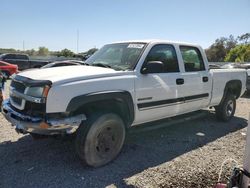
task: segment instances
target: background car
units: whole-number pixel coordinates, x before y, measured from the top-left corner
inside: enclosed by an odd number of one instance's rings
[[[2,61],[0,61],[0,69],[2,73],[6,75],[6,77],[8,77],[12,75],[13,74],[18,72],[18,67],[19,66],[15,65]]]
[[[85,65],[83,61],[73,60],[68,60],[64,61],[56,61],[48,64],[40,68],[49,68],[56,67],[65,66],[80,65]]]
[[[209,63],[209,69],[220,69],[222,67],[220,65],[216,64]]]
[[[226,64],[221,66],[221,68],[227,69],[234,68],[244,68],[244,64],[242,63],[228,63]]]
[[[242,64],[242,67],[248,70],[250,70],[250,63],[246,63]]]
[[[1,54],[0,57],[0,61],[8,62],[8,63],[12,64],[17,65],[19,70],[24,70],[32,68],[39,68],[51,62],[49,61],[30,59],[29,55],[20,53],[7,53],[5,54]]]

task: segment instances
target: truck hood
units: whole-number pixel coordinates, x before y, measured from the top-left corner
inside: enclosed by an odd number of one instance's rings
[[[78,66],[66,66],[50,68],[42,69],[35,69],[21,72],[17,75],[32,79],[33,80],[50,80],[53,84],[56,83],[62,83],[80,80],[110,76],[114,76],[118,73],[124,72],[122,71],[116,71],[112,69],[108,68],[99,67],[93,66],[84,66],[80,65]]]

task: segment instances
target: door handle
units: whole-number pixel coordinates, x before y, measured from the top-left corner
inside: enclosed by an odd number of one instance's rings
[[[182,78],[178,78],[177,80],[176,78],[176,83],[177,85],[181,85],[184,84],[184,79]]]
[[[209,80],[207,76],[206,76],[202,78],[203,82],[208,82],[208,80]]]

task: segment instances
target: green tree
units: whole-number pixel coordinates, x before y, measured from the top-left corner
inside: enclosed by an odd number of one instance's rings
[[[39,46],[37,55],[41,56],[45,56],[49,55],[49,51],[48,48],[44,47],[40,47]]]
[[[235,48],[231,49],[229,53],[226,55],[225,60],[225,61],[236,62],[250,62],[250,44],[240,44],[242,45],[237,45]]]
[[[11,48],[10,49],[0,48],[0,54],[7,53],[16,53],[17,51],[15,49]]]
[[[223,62],[228,52],[237,45],[237,41],[231,34],[228,38],[224,37],[222,37],[218,39],[216,39],[214,43],[207,49],[205,51],[207,55],[208,60],[211,62]]]
[[[93,48],[89,49],[86,53],[88,54],[86,55],[91,55],[95,53],[98,49],[96,48]]]
[[[74,57],[75,54],[73,54],[75,53],[70,50],[65,48],[66,49],[64,49],[57,53],[57,56],[72,57]]]
[[[245,34],[238,36],[238,40],[243,43],[245,44],[249,44],[250,42],[250,33],[245,33]]]
[[[82,60],[85,61],[87,59],[99,49],[96,48],[92,48],[87,51],[86,51],[78,54],[81,55]]]
[[[35,56],[36,55],[36,51],[33,49],[29,50],[27,50],[24,52],[30,56]]]

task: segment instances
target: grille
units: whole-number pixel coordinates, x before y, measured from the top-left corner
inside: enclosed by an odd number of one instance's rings
[[[11,84],[10,85],[10,90],[12,90],[12,89],[20,93],[24,93],[26,88],[26,86],[21,82],[15,81],[17,80],[12,80]],[[23,109],[25,104],[23,99],[20,98],[12,95],[11,93],[10,95],[10,99],[11,99],[10,101],[12,105],[19,109]]]
[[[38,104],[27,101],[26,100],[25,106],[23,110],[21,110],[17,108],[11,104],[11,107],[16,111],[23,114],[24,115],[26,115],[34,117],[44,117],[46,109],[46,105],[44,104]]]
[[[22,102],[22,99],[18,98],[14,96],[12,96],[10,97],[13,102],[21,106]]]
[[[17,91],[21,93],[24,93],[26,86],[24,84],[14,80],[11,82],[11,87],[12,87]]]
[[[13,95],[10,95],[10,103],[12,108],[16,111],[25,115],[36,117],[43,117],[46,111],[46,104],[39,104],[28,101],[25,100],[20,98]],[[12,87],[9,89],[13,89],[20,93],[26,94],[25,93],[26,87],[24,83],[14,80],[13,79],[10,85]]]

